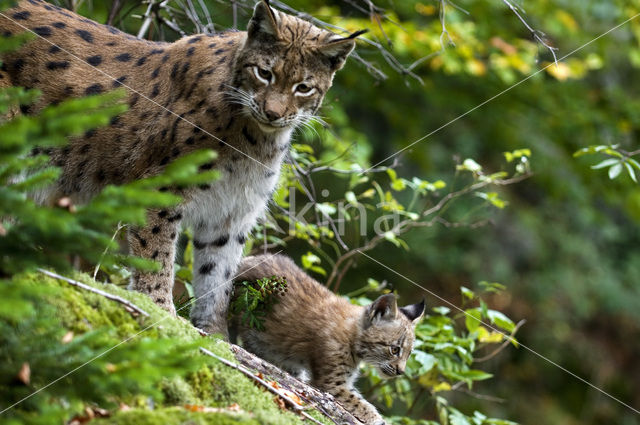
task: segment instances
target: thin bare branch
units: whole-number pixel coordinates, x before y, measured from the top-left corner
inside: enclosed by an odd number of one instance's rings
[[[109,245],[106,246],[94,270],[93,277],[94,281],[95,280],[100,268],[102,260],[103,260],[107,253],[109,249]],[[122,225],[120,221],[117,226],[117,228],[113,235],[111,239],[111,243],[112,242],[114,241],[118,234],[122,229],[127,227],[127,225]]]
[[[37,268],[38,271],[50,277],[64,281],[72,285],[97,294],[111,300],[116,301],[124,305],[128,310],[142,315],[148,318],[149,314],[147,312],[131,302],[123,298],[105,291],[101,290],[80,282],[40,268]]]
[[[488,401],[496,403],[503,403],[507,400],[501,398],[484,394],[481,394],[468,389],[463,386],[458,387],[460,388],[456,388],[456,391],[459,391],[469,395],[474,398],[481,400]]]
[[[503,0],[501,1],[511,9],[511,10],[527,29],[531,33],[535,40],[551,52],[552,55],[557,66],[557,60],[556,51],[559,49],[550,45],[549,45],[545,39],[545,34],[540,31],[533,29],[526,21],[522,16],[518,7],[514,5],[508,0]]]
[[[113,25],[113,23],[115,18],[118,14],[121,8],[122,4],[120,0],[114,0],[111,6],[107,22],[107,25]]]
[[[330,395],[318,390],[294,377],[270,363],[236,345],[230,344],[230,349],[234,353],[236,360],[249,369],[254,370],[277,381],[280,386],[294,393],[310,404],[336,424],[353,425],[361,424],[351,413],[346,410]]]
[[[509,337],[504,340],[502,344],[490,353],[482,357],[472,360],[477,363],[485,362],[492,359],[496,356],[508,346],[514,339],[515,335],[522,325],[523,326],[527,321],[523,319],[518,322],[511,333]]]
[[[153,20],[153,9],[155,4],[155,0],[149,0],[148,6],[144,15],[143,16],[143,22],[140,28],[136,37],[139,39],[143,39],[147,33],[151,24]]]
[[[434,206],[423,211],[420,215],[424,219],[437,213],[441,214],[449,202],[456,198],[490,185],[507,185],[516,183],[530,177],[533,173],[527,173],[512,178],[506,179],[492,180],[488,179],[468,186],[457,191],[451,192],[440,199]],[[335,265],[326,282],[327,287],[335,285],[334,280],[340,275],[346,273],[346,265],[350,264],[349,260],[358,253],[370,251],[380,243],[386,239],[386,234],[378,233],[365,244],[359,247],[353,248],[343,254],[336,260]],[[430,220],[425,221],[408,219],[399,221],[389,232],[397,236],[405,233],[411,229],[417,227],[429,227],[439,222],[441,215],[436,215]]]
[[[258,376],[241,364],[231,362],[202,347],[199,348],[201,352],[216,359],[222,363],[232,368],[237,370],[254,381],[262,385],[266,389],[279,397],[293,410],[308,420],[316,424],[322,425],[323,424],[305,412],[305,408],[292,399],[286,394],[278,389]]]

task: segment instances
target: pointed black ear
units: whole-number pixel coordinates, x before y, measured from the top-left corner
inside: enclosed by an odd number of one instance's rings
[[[348,56],[353,50],[355,47],[355,39],[360,35],[368,31],[366,30],[362,30],[353,33],[347,37],[334,39],[319,47],[319,51],[326,56],[329,60],[332,70],[336,71],[342,68]]]
[[[280,18],[279,20],[278,12],[270,7],[268,0],[262,0],[255,6],[253,15],[248,25],[247,31],[250,39],[269,37],[278,39],[279,35],[278,29]]]
[[[410,305],[402,307],[400,307],[400,310],[410,321],[415,322],[419,321],[423,314],[425,309],[425,303],[424,299],[419,303]]]
[[[381,296],[368,306],[365,315],[365,328],[383,321],[387,321],[394,320],[397,316],[397,303],[395,295],[391,294],[387,294]]]

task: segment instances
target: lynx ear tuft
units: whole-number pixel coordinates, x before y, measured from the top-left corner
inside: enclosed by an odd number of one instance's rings
[[[424,299],[419,303],[418,303],[402,307],[400,307],[400,311],[411,321],[415,323],[421,319],[425,309],[425,303]]]
[[[397,303],[395,295],[391,294],[387,294],[381,296],[368,306],[365,315],[365,328],[383,321],[390,321],[396,319],[397,315]]]
[[[346,37],[334,39],[324,45],[319,47],[319,51],[326,56],[329,60],[332,70],[336,71],[342,68],[348,56],[353,50],[355,47],[355,40],[358,36],[367,32],[369,30],[359,30]]]
[[[250,38],[259,38],[263,37],[279,38],[279,30],[278,30],[280,19],[277,11],[271,8],[268,0],[262,0],[255,6],[253,15],[248,25],[247,31]]]

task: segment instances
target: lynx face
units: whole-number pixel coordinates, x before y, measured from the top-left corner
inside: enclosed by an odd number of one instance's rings
[[[390,378],[404,373],[407,360],[412,351],[414,340],[414,328],[424,312],[424,302],[398,308],[394,294],[388,294],[380,297],[369,306],[365,312],[363,320],[363,330],[358,343],[357,354],[366,362],[376,367],[383,377]]]
[[[322,101],[324,95],[331,85],[334,73],[341,68],[355,44],[353,38],[358,34],[345,38],[341,38],[332,33],[320,29],[303,20],[280,13],[262,2],[257,4],[248,28],[246,42],[238,54],[234,67],[234,84],[226,93],[232,101],[241,105],[242,113],[254,119],[263,131],[271,132],[303,125],[314,116]]]

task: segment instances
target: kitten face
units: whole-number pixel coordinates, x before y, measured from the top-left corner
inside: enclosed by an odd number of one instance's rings
[[[319,107],[326,92],[331,85],[334,73],[340,68],[355,45],[354,39],[339,38],[334,34],[320,29],[303,20],[280,13],[262,2],[257,4],[247,32],[247,39],[236,60],[234,72],[234,84],[227,93],[231,100],[242,105],[242,112],[254,119],[263,131],[270,132],[301,125],[313,117]]]
[[[395,296],[388,294],[380,297],[366,309],[363,321],[363,330],[357,343],[356,353],[361,359],[377,368],[383,377],[388,378],[403,374],[405,369],[407,360],[412,350],[415,338],[414,333],[415,326],[421,318],[424,311],[424,302],[404,307],[397,308]]]

